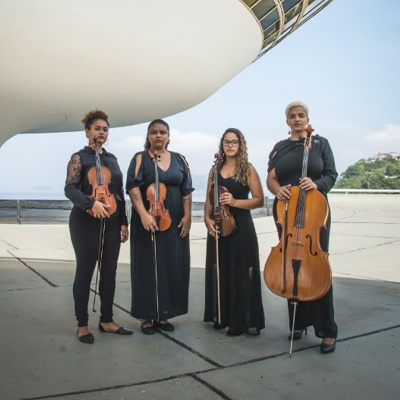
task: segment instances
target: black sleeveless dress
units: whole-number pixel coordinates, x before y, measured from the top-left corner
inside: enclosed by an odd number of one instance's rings
[[[259,251],[257,238],[254,225],[250,211],[232,207],[230,209],[235,219],[238,229],[228,237],[219,237],[219,261],[221,308],[221,325],[228,326],[230,331],[240,332],[257,333],[265,327],[263,306],[261,293]],[[216,246],[214,237],[208,235],[207,240],[206,263],[205,305],[204,322],[217,322],[216,257]],[[250,188],[230,178],[225,179],[219,174],[219,184],[226,187],[235,199],[248,199]]]

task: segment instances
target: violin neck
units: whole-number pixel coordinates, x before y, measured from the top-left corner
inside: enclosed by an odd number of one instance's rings
[[[99,185],[103,185],[104,184],[103,175],[102,177],[101,162],[100,156],[97,145],[96,147],[95,145],[96,168],[97,174],[97,182]]]
[[[153,161],[154,161],[155,171],[155,192],[154,190],[155,196],[155,201],[157,204],[160,200],[159,195],[159,179],[158,170],[157,159],[157,155],[155,154]]]
[[[214,209],[220,208],[219,207],[219,198],[218,181],[218,177],[217,164],[214,168],[214,205]]]

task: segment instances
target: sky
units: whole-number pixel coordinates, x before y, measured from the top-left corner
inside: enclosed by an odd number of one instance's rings
[[[246,138],[250,162],[256,167],[264,187],[269,153],[276,142],[289,136],[285,118],[285,106],[296,99],[304,102],[309,107],[309,117],[315,133],[328,139],[333,150],[339,175],[360,159],[372,157],[378,152],[400,152],[400,2],[396,0],[334,0],[330,5],[200,104],[184,112],[165,118],[171,127],[170,150],[182,153],[188,160],[192,175],[206,175],[213,164],[219,140],[226,128],[233,127],[240,129]],[[0,149],[0,198],[37,198],[62,199],[68,161],[73,153],[87,144],[84,131],[71,133],[37,134],[21,134],[9,139]],[[143,149],[148,123],[127,127],[110,129],[108,149],[117,156],[121,169],[125,175],[133,154]],[[204,187],[197,187],[193,197],[198,201],[202,201]]]

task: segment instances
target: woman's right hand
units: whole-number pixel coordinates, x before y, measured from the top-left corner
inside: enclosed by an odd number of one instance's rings
[[[159,229],[158,228],[156,221],[152,215],[147,212],[146,212],[141,215],[141,220],[144,230],[154,232]]]
[[[95,200],[92,207],[93,217],[101,219],[110,217],[109,213],[107,212],[107,208],[111,207],[109,206],[111,205],[107,205],[97,200]]]
[[[210,235],[214,237],[215,236],[217,231],[216,229],[214,220],[213,220],[210,218],[205,218],[205,223],[207,230]]]
[[[288,185],[282,186],[279,189],[276,194],[276,196],[278,199],[279,200],[286,200],[290,199],[291,195],[291,191],[290,190],[291,186],[289,183]]]

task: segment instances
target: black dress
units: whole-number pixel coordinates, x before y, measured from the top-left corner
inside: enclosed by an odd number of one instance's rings
[[[87,146],[73,155],[68,165],[67,177],[65,187],[65,194],[73,203],[69,221],[70,234],[76,257],[76,270],[73,288],[73,293],[75,304],[75,312],[79,327],[88,326],[88,305],[91,281],[98,257],[101,220],[90,215],[85,211],[92,208],[95,199],[91,197],[92,188],[88,180],[88,171],[96,165],[95,151]],[[115,156],[104,149],[100,157],[101,165],[107,167],[111,174],[111,181],[108,187],[110,193],[114,194],[117,205],[117,211],[105,220],[105,226],[102,263],[100,272],[99,293],[101,301],[100,322],[109,323],[113,321],[113,303],[115,291],[116,272],[121,242],[121,225],[128,225],[125,209],[122,174]]]
[[[190,271],[190,258],[189,235],[182,239],[178,225],[184,215],[183,208],[183,197],[188,195],[194,190],[188,165],[182,156],[171,151],[171,162],[167,171],[158,168],[159,181],[166,185],[167,193],[164,205],[169,211],[172,221],[170,228],[156,233],[157,276],[155,273],[154,244],[151,239],[151,234],[144,229],[139,215],[132,206],[131,231],[131,277],[132,293],[131,314],[134,318],[149,320],[162,320],[188,313],[188,295]],[[155,170],[153,162],[148,152],[143,152],[135,154],[128,169],[126,190],[128,194],[133,187],[139,187],[145,208],[149,209],[146,193],[147,187],[155,181]],[[136,162],[138,154],[142,155],[141,164],[137,176],[135,177]],[[158,283],[156,288],[156,279]]]
[[[306,302],[299,302],[297,307],[295,323],[295,330],[302,330],[309,326],[313,325],[315,330],[315,336],[322,338],[327,337],[336,338],[338,331],[334,318],[333,297],[332,285],[327,294],[318,300]],[[304,146],[304,139],[300,137],[300,140],[294,141],[288,139],[280,141],[274,147],[270,154],[268,169],[269,173],[274,167],[277,178],[281,186],[289,184],[293,186],[299,186],[299,181],[301,177]],[[335,167],[334,157],[331,148],[327,139],[315,134],[312,138],[312,147],[309,153],[308,167],[306,176],[312,179],[317,186],[319,191],[327,198],[327,194],[334,185],[338,174]],[[321,230],[320,237],[321,248],[328,253],[329,245],[330,225],[331,219],[329,214],[326,230]],[[289,315],[289,327],[292,328],[293,314],[293,306],[288,301]],[[274,220],[277,221],[276,206],[277,200],[275,197],[273,208],[273,212]],[[279,238],[281,234],[281,227],[277,226]]]
[[[230,207],[231,212],[235,219],[238,229],[230,236],[218,238],[220,285],[221,325],[228,326],[230,331],[256,333],[265,327],[263,306],[261,293],[259,251],[256,233],[250,210]],[[205,307],[204,322],[217,322],[216,256],[216,249],[215,238],[208,234],[207,240],[206,265]],[[219,184],[226,187],[235,199],[248,199],[250,189],[232,178],[226,179],[219,175]]]

